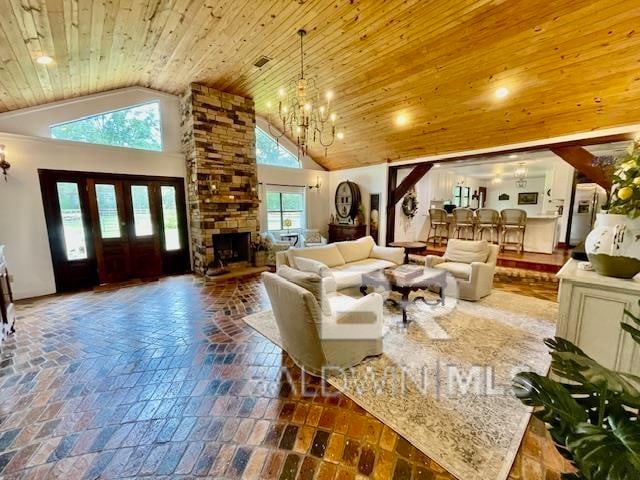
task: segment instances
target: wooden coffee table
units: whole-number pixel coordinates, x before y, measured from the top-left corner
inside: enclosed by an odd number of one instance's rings
[[[408,242],[400,241],[397,242],[393,242],[388,245],[391,247],[400,247],[405,249],[405,257],[404,261],[407,265],[409,262],[409,254],[417,252],[425,251],[427,245],[423,242],[411,241]]]
[[[424,274],[419,277],[405,281],[399,281],[394,276],[389,273],[392,269],[383,269],[362,275],[362,284],[359,291],[365,296],[369,287],[381,286],[393,292],[398,292],[401,296],[401,300],[397,301],[392,299],[387,300],[402,307],[403,325],[408,325],[407,314],[407,308],[410,304],[409,295],[412,292],[436,289],[440,299],[434,302],[429,302],[422,296],[415,297],[413,301],[420,299],[427,305],[444,305],[445,301],[444,291],[446,287],[446,271],[440,269],[424,268]]]

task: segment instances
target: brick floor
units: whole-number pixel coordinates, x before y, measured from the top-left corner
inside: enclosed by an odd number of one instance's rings
[[[342,479],[370,477],[377,479],[448,479],[453,477],[403,439],[333,388],[307,376],[303,390],[301,373],[281,350],[243,324],[241,317],[268,307],[268,299],[257,276],[207,285],[197,278],[187,275],[120,289],[56,296],[20,303],[16,334],[3,345],[0,367],[0,473],[5,479],[58,478],[118,478],[152,476],[264,479]],[[542,423],[531,422],[511,474],[511,479],[557,479],[566,465],[550,444]],[[497,278],[496,287],[554,300],[557,285],[548,278],[526,278],[504,271]],[[334,396],[319,396],[323,387]],[[280,370],[288,366],[289,377]]]

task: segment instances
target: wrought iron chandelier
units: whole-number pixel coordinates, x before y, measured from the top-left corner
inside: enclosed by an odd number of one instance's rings
[[[336,133],[335,121],[336,113],[331,110],[331,101],[334,94],[330,91],[326,91],[322,100],[320,96],[320,90],[317,86],[314,78],[306,78],[304,71],[304,59],[303,40],[307,32],[301,28],[297,33],[300,38],[300,73],[297,79],[293,79],[288,85],[288,89],[280,88],[278,92],[277,120],[276,127],[272,128],[272,117],[276,114],[272,111],[273,103],[267,101],[269,133],[277,140],[287,134],[295,138],[298,149],[298,156],[308,154],[308,146],[310,142],[317,143],[325,148],[325,158],[327,154],[327,148],[333,144],[335,140],[343,138],[342,132]]]

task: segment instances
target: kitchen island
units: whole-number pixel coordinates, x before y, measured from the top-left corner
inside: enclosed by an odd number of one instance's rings
[[[538,214],[527,216],[524,240],[524,252],[552,254],[559,244],[560,228],[559,221],[561,216],[553,214]],[[450,227],[449,232],[450,238],[453,238],[453,215],[449,214],[448,219]],[[515,233],[509,233],[508,241],[515,240]],[[427,216],[427,223],[429,222]]]
[[[528,215],[526,225],[524,240],[524,251],[528,252],[552,254],[558,245],[559,237],[559,221],[560,217],[557,215],[544,215]]]

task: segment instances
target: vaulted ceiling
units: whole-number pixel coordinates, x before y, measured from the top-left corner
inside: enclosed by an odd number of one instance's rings
[[[519,0],[333,0],[0,0],[0,112],[131,85],[140,85],[178,94],[194,81],[255,98],[258,114],[266,114],[266,101],[275,99],[278,88],[297,76],[299,66],[297,28],[306,27],[306,71],[334,93],[339,126],[346,138],[330,148],[326,159],[323,149],[312,149],[312,156],[327,168],[336,169],[454,151],[462,151],[640,122],[640,3],[636,0]],[[55,62],[45,67],[34,60],[42,54],[53,56]],[[272,59],[261,69],[252,65],[262,54]],[[494,93],[499,86],[509,89],[508,97],[498,100]],[[403,114],[407,124],[399,128],[394,119]]]

